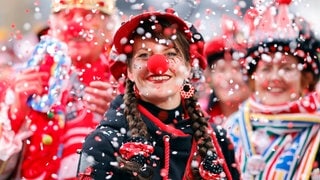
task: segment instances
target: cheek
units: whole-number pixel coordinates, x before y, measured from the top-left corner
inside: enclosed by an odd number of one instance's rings
[[[211,77],[212,77],[212,81],[216,84],[218,84],[222,81],[225,80],[225,77],[223,73],[216,72],[214,73],[213,73]]]
[[[189,77],[191,72],[190,71],[190,70],[186,65],[184,62],[178,61],[174,61],[171,63],[170,61],[169,66],[169,70],[177,76],[181,77],[181,78],[185,79]]]
[[[143,77],[143,75],[148,73],[147,66],[147,64],[146,63],[138,62],[133,62],[131,70],[133,75],[139,77]]]
[[[283,79],[287,82],[294,82],[292,83],[296,82],[300,82],[301,80],[301,75],[300,75],[296,73],[296,74],[288,76],[283,76]]]
[[[133,62],[132,67],[133,70],[136,71],[140,71],[148,69],[147,68],[147,64],[146,63],[138,62]]]
[[[262,80],[260,81],[256,81],[256,85],[260,87],[266,89],[264,88],[268,88],[269,85],[268,80]]]
[[[185,67],[185,63],[184,65],[181,60],[177,59],[168,59],[169,65],[169,67],[171,71],[176,73],[180,71],[184,71],[180,69],[183,67]]]

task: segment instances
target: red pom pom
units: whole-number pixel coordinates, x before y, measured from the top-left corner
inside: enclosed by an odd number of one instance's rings
[[[152,56],[148,59],[147,65],[148,69],[151,73],[158,74],[162,74],[168,70],[169,66],[169,64],[166,57],[164,55],[158,54],[156,54]]]
[[[106,4],[102,1],[100,1],[97,3],[99,6],[100,7],[104,7],[105,5]]]
[[[132,52],[132,46],[130,45],[126,45],[124,48],[124,53],[128,54]]]
[[[279,4],[285,4],[289,5],[290,4],[292,0],[277,0]]]
[[[176,11],[172,8],[167,8],[165,11],[168,13],[174,14],[175,12]]]
[[[170,37],[173,33],[174,35],[174,31],[173,28],[169,27],[168,27],[164,29],[163,33],[165,37]]]

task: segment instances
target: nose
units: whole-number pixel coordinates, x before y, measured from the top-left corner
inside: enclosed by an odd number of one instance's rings
[[[150,72],[154,74],[162,74],[168,70],[169,66],[168,60],[167,59],[164,55],[158,54],[154,54],[148,59],[147,63],[147,67]]]
[[[224,73],[225,79],[227,79],[232,80],[234,77],[234,72],[231,70],[229,70]]]
[[[83,14],[81,12],[75,11],[71,11],[69,15],[70,19],[68,22],[67,26],[67,30],[66,30],[69,35],[75,36],[79,36],[81,31],[83,31]]]
[[[273,69],[271,73],[270,72],[270,76],[269,79],[276,84],[279,83],[280,83],[280,82],[282,75],[279,69]]]
[[[73,36],[79,36],[79,34],[83,29],[83,25],[82,27],[81,23],[73,21],[69,23],[68,24],[67,29],[67,33]]]

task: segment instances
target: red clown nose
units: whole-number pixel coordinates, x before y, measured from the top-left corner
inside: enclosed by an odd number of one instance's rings
[[[154,54],[148,59],[147,66],[149,71],[154,74],[162,74],[168,70],[169,66],[169,64],[166,57],[164,55],[158,54]]]

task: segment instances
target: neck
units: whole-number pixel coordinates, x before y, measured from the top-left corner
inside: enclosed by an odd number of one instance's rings
[[[181,96],[175,96],[171,97],[162,99],[159,98],[151,99],[141,97],[142,99],[143,100],[147,102],[151,103],[160,108],[166,110],[170,110],[175,108],[179,106],[181,102]]]
[[[240,103],[241,102],[219,102],[220,107],[223,115],[227,117],[228,117],[232,114],[238,110]]]

